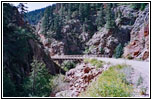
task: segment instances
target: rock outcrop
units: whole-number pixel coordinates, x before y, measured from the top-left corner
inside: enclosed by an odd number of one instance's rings
[[[57,39],[51,37],[47,38],[43,33],[43,29],[42,27],[41,20],[38,24],[36,30],[37,34],[40,36],[40,40],[44,46],[46,50],[50,52],[50,56],[59,55],[70,54],[74,54],[72,53],[78,54],[82,53],[85,46],[85,42],[88,41],[89,37],[89,34],[85,32],[82,32],[82,26],[79,20],[77,20],[73,19],[73,20],[68,21],[65,26],[64,25],[61,31],[62,35],[63,36],[61,40],[57,40]],[[47,33],[50,34],[56,34],[54,33]]]
[[[149,58],[149,7],[147,6],[144,11],[140,11],[139,14],[139,15],[135,22],[133,26],[133,28],[130,34],[131,34],[131,39],[129,44],[125,47],[124,52],[124,57],[131,58],[136,58],[144,60],[148,60]]]
[[[85,63],[78,65],[77,64],[76,68],[72,69],[67,72],[66,71],[65,81],[68,81],[70,85],[69,85],[68,89],[60,92],[56,93],[56,97],[75,97],[79,95],[82,91],[85,91],[90,82],[95,81],[96,77],[100,74],[103,73],[101,72],[105,70],[111,65],[106,65],[106,64],[97,69],[96,67],[89,64],[83,64]]]
[[[89,47],[88,51],[90,51],[87,53],[94,54],[99,54],[104,55],[110,57],[112,57],[114,53],[114,51],[117,45],[120,43],[124,46],[125,45],[130,41],[130,33],[133,27],[133,23],[134,23],[136,18],[138,15],[138,11],[135,10],[131,8],[127,5],[121,5],[123,6],[119,6],[113,10],[115,11],[113,12],[119,12],[120,10],[121,14],[121,17],[119,17],[115,20],[116,24],[116,25],[115,29],[110,29],[112,30],[107,29],[104,27],[94,34],[92,38],[87,42],[88,47]]]
[[[114,29],[108,30],[110,29],[103,28],[98,32],[94,34],[92,38],[91,38],[87,44],[90,48],[89,49],[90,52],[88,53],[94,54],[98,54],[96,55],[100,54],[105,55],[109,57],[112,57],[114,53],[114,51],[116,47],[119,43],[124,44],[130,40],[129,34],[131,27],[132,26],[121,26],[120,28]],[[102,48],[102,52],[101,50]]]

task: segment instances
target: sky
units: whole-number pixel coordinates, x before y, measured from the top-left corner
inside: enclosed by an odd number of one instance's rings
[[[51,5],[54,4],[54,3],[47,2],[49,3],[44,2],[36,3],[37,2],[33,2],[29,3],[29,2],[25,5],[29,8],[26,10],[31,11],[33,11],[34,10],[46,7]],[[17,2],[12,2],[14,3],[10,3],[16,6],[20,3]]]

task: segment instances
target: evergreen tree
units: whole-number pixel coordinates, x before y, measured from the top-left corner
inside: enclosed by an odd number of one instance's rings
[[[79,8],[79,16],[81,21],[84,21],[84,4],[82,3],[80,3]]]
[[[65,10],[64,12],[64,7],[63,3],[61,3],[60,14],[60,20],[63,20],[64,14]]]
[[[131,6],[131,8],[136,9],[134,10],[139,10],[141,6],[141,3],[132,3]]]
[[[32,52],[30,51],[31,49],[29,45],[29,39],[34,39],[32,32],[29,26],[26,24],[23,25],[22,23],[24,23],[23,19],[15,6],[13,6],[7,3],[4,3],[3,6],[3,21],[4,19],[3,26],[3,51],[3,67],[4,65],[3,72],[4,72],[3,85],[5,90],[3,90],[4,94],[4,96],[12,96],[10,97],[16,96],[20,97],[21,96],[26,96],[24,90],[24,89],[22,86],[23,80],[27,74],[30,70],[29,62],[31,61]],[[9,87],[10,89],[7,88]],[[16,51],[18,52],[15,52]]]
[[[57,33],[52,36],[57,39],[61,39],[62,37],[61,33],[62,23],[60,20],[59,14],[58,16],[57,14],[54,20],[54,32]]]
[[[51,12],[50,7],[47,7],[45,10],[44,14],[44,18],[42,24],[44,32],[44,34],[48,31],[49,27],[50,22],[49,24],[50,19],[49,21],[50,17],[49,19],[50,15],[50,10]]]
[[[53,27],[53,19],[54,21],[53,8],[50,6],[46,8],[44,12],[44,18],[42,22],[42,25],[44,34],[46,34],[46,33],[50,28],[52,31]]]
[[[90,5],[91,4],[87,3],[83,5],[84,12],[83,13],[85,18],[89,19],[90,13]]]
[[[24,87],[26,91],[27,91],[29,96],[41,96],[39,97],[44,96],[49,96],[51,91],[51,86],[49,84],[51,77],[52,77],[49,73],[44,63],[40,62],[36,60],[32,60],[34,61],[31,63],[32,68],[32,72],[31,72],[29,77],[27,78],[29,79],[24,82]]]
[[[103,4],[101,4],[100,10],[97,17],[96,21],[97,25],[97,27],[102,27],[103,26],[105,22],[104,17],[104,13]]]
[[[116,58],[120,58],[122,56],[123,52],[123,47],[121,43],[119,43],[119,45],[115,48],[114,55]]]
[[[69,3],[68,6],[68,13],[67,20],[70,20],[71,18],[71,13],[72,15],[71,11],[72,7],[71,5],[73,4]]]
[[[114,17],[115,19],[114,12],[113,13],[111,7],[112,9],[112,5],[113,4],[109,3],[107,4],[106,5],[106,12],[107,10],[106,17],[106,27],[107,29],[111,29],[115,28],[115,22]]]
[[[17,7],[19,10],[22,17],[25,17],[25,13],[26,14],[28,10],[26,9],[29,8],[24,5],[27,3],[22,4],[24,3],[19,3],[19,5]]]
[[[144,10],[147,4],[146,3],[142,3],[140,9],[142,12]]]
[[[118,6],[117,3],[112,3],[112,7],[113,9],[117,7]]]

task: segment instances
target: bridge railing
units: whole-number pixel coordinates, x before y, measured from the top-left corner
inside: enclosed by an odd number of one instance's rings
[[[93,58],[100,57],[105,57],[101,55],[54,55],[56,56],[51,56],[52,59],[80,59],[91,58],[89,57]]]

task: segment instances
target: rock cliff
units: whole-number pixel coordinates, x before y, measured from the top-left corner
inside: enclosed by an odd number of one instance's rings
[[[132,28],[130,35],[131,34],[130,38],[131,37],[130,43],[125,47],[124,52],[124,57],[132,58],[136,58],[144,60],[149,60],[149,7],[147,6],[144,11],[140,11],[136,20],[133,26],[133,30]]]

